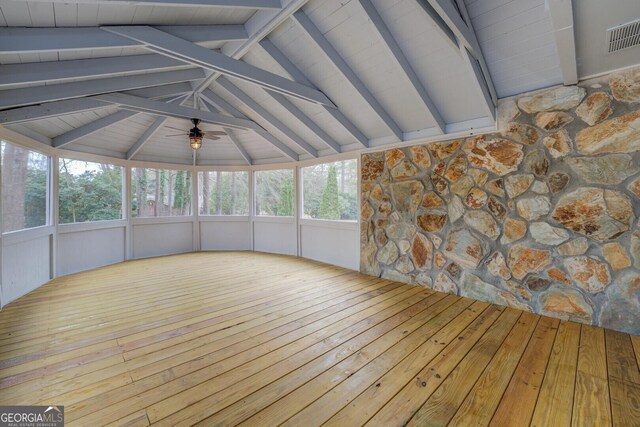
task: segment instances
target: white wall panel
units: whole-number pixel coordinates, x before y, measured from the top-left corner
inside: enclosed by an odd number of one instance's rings
[[[50,278],[51,234],[35,233],[31,230],[22,233],[26,236],[34,236],[23,238],[16,233],[9,238],[5,236],[2,240],[3,247],[2,252],[2,304],[5,305],[10,302],[46,283]]]
[[[218,221],[200,221],[200,240],[201,250],[205,251],[210,250],[251,250],[250,233],[250,223],[247,217],[246,219],[238,220],[227,219]]]
[[[255,251],[275,253],[291,255],[297,255],[297,246],[296,225],[292,218],[289,222],[265,222],[257,220],[254,223],[254,247]]]
[[[329,223],[325,221],[305,221],[300,224],[301,254],[302,257],[311,259],[355,270],[359,270],[359,236],[357,223]]]
[[[120,227],[66,232],[59,232],[57,241],[58,249],[57,255],[58,275],[64,275],[125,261],[125,226]]]
[[[133,238],[133,258],[142,258],[194,251],[193,250],[193,222],[187,222],[153,223],[134,224],[132,232]]]

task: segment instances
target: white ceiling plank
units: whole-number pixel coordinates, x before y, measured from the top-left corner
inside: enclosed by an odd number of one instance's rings
[[[361,5],[369,17],[374,27],[382,39],[384,45],[393,56],[414,89],[426,107],[429,113],[439,129],[443,133],[445,132],[446,124],[437,107],[433,101],[400,47],[394,37],[377,10],[370,0],[360,0]]]
[[[238,138],[233,134],[233,130],[229,128],[223,128],[232,144],[235,148],[240,154],[247,163],[248,165],[252,165],[253,161],[251,157],[241,144]],[[201,99],[201,107],[208,111],[211,111],[208,103]],[[220,110],[214,109],[218,112],[222,112]]]
[[[476,59],[468,50],[465,46],[461,44],[460,47],[462,57],[470,75],[473,76],[477,83],[475,86],[484,100],[483,107],[484,105],[488,117],[495,121],[496,117],[496,107],[491,97],[491,93],[489,92],[488,87],[484,79],[484,76]]]
[[[336,153],[340,153],[342,150],[341,145],[330,136],[322,129],[310,118],[288,99],[284,96],[278,93],[267,91],[268,94],[314,134],[320,138],[320,140]]]
[[[15,53],[78,50],[88,50],[142,46],[145,44],[115,34],[104,31],[97,27],[91,27],[33,28],[10,28],[0,28],[0,53],[5,54]],[[197,44],[211,43],[217,41],[231,41],[247,39],[247,33],[242,25],[196,25],[194,26],[158,26],[157,29]]]
[[[246,116],[239,110],[231,104],[215,93],[210,89],[205,89],[199,96],[222,112],[226,112],[232,116],[237,117],[246,118]]]
[[[264,38],[259,43],[260,45],[271,58],[277,63],[296,81],[309,86],[313,86],[313,84],[307,77],[269,38]]]
[[[280,9],[280,4],[278,0],[30,0],[30,2],[35,3],[41,2],[46,3],[61,3],[66,4],[70,3],[81,4],[114,5],[139,6],[191,7],[222,7],[239,8],[262,9]]]
[[[294,80],[311,87],[315,87],[298,67],[279,49],[275,45],[271,40],[265,38],[260,41],[260,45],[274,61],[276,61]],[[363,147],[368,148],[368,139],[338,108],[322,107],[351,134]]]
[[[261,127],[255,123],[245,119],[229,117],[219,114],[186,107],[138,97],[121,93],[111,93],[113,94],[96,95],[95,99],[133,109],[137,111],[160,115],[189,119],[196,118],[208,123],[240,129],[248,129],[256,131],[262,131]]]
[[[236,148],[248,165],[252,165],[253,164],[253,160],[248,153],[241,144],[238,138],[234,135],[232,130],[227,128],[224,128],[224,129],[232,143]]]
[[[292,15],[295,20],[306,33],[322,51],[330,61],[365,100],[396,138],[401,141],[403,138],[403,132],[393,119],[384,109],[352,69],[348,65],[333,46],[329,42],[303,11],[298,11]]]
[[[225,55],[235,59],[239,59],[244,55],[257,43],[264,38],[276,28],[290,17],[291,15],[309,1],[307,0],[281,0],[282,8],[278,11],[270,11],[262,10],[255,13],[245,24],[245,28],[249,37],[243,41],[226,43],[222,50]],[[222,74],[215,72],[196,87],[196,92],[202,92]]]
[[[28,138],[41,143],[48,146],[52,146],[52,141],[50,138],[23,125],[17,124],[13,124],[5,126],[10,130]]]
[[[241,61],[196,45],[192,43],[154,28],[145,26],[133,26],[131,27],[101,27],[105,30],[145,43],[147,48],[162,54],[188,62],[201,67],[256,84],[264,88],[269,89],[310,102],[334,106],[331,102],[322,92],[284,78],[275,74],[268,72]]]
[[[220,110],[238,117],[246,117],[242,112],[215,93],[210,89],[205,89],[200,96],[206,101],[215,107]],[[266,131],[256,132],[261,137],[280,152],[290,159],[297,161],[299,160],[299,155],[285,144],[280,141],[274,136],[270,134]]]
[[[287,157],[295,161],[299,161],[300,157],[297,153],[279,140],[274,136],[266,131],[258,132],[261,137],[270,143],[279,151]]]
[[[553,26],[553,34],[555,40],[563,78],[564,85],[572,85],[578,83],[578,73],[576,55],[576,47],[573,20],[573,9],[571,0],[549,0],[549,9]]]
[[[133,158],[153,136],[163,127],[165,123],[168,119],[168,117],[158,117],[146,130],[144,133],[134,144],[127,152],[126,157],[129,160],[133,159]]]
[[[416,0],[416,3],[421,7],[423,11],[427,13],[436,26],[443,38],[447,41],[456,49],[458,49],[458,42],[456,36],[448,25],[441,17],[431,5],[428,0]]]
[[[459,42],[465,45],[472,55],[478,59],[482,56],[482,53],[478,43],[476,37],[452,2],[449,0],[427,0],[430,5],[447,25]]]
[[[463,0],[456,0],[456,5],[449,0],[427,0],[433,8],[455,35],[459,44],[463,44],[477,61],[484,76],[482,80],[487,86],[494,106],[497,106],[497,97],[486,62],[474,31]],[[463,60],[465,54],[463,53]],[[465,52],[461,49],[460,51]]]
[[[222,87],[256,114],[276,128],[293,142],[313,157],[317,157],[318,155],[317,150],[294,132],[264,108],[226,78],[223,77],[217,80],[217,81]]]
[[[204,78],[204,72],[199,68],[158,73],[112,78],[106,78],[84,81],[6,90],[2,92],[0,100],[0,109],[8,108],[81,97],[105,93],[115,92],[153,86],[199,79]]]
[[[74,128],[74,129],[61,135],[54,137],[52,141],[54,147],[59,148],[78,140],[86,137],[94,133],[125,120],[126,120],[139,113],[135,112],[122,110],[82,126]]]

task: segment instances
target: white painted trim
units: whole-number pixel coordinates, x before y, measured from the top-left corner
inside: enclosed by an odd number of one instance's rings
[[[55,227],[50,225],[45,225],[43,226],[9,232],[3,233],[2,236],[2,245],[8,246],[36,239],[42,237],[51,235],[55,233]]]
[[[127,220],[119,219],[121,220],[115,220],[95,221],[80,223],[58,224],[58,234],[74,233],[81,232],[92,231],[96,230],[118,228],[123,228],[127,226]]]
[[[58,190],[59,184],[59,157],[56,149],[51,157],[50,164],[50,173],[51,185],[50,189],[51,198],[49,202],[51,207],[50,210],[50,223],[54,228],[55,231],[52,236],[50,247],[51,252],[50,275],[52,279],[58,276],[58,223],[59,201],[59,194]]]
[[[576,48],[574,30],[573,9],[571,0],[547,0],[553,28],[552,32],[554,37],[560,63],[560,67],[565,85],[572,85],[578,83],[578,74],[576,54]]]
[[[229,215],[202,215],[198,217],[200,222],[246,222],[246,223],[250,222],[250,215],[245,216]]]
[[[199,184],[199,174],[192,172],[191,175],[191,207],[193,219],[194,224],[192,228],[192,236],[193,250],[197,251],[201,250],[200,235],[201,234],[200,227],[199,202],[198,192],[199,190],[198,186]],[[195,157],[194,158],[194,164],[195,162]]]
[[[133,249],[132,220],[132,202],[133,198],[132,191],[132,168],[128,167],[125,170],[125,185],[123,198],[125,202],[123,205],[123,216],[126,222],[125,237],[125,260],[128,260],[132,258]]]
[[[195,219],[193,215],[188,216],[183,216],[161,217],[156,217],[132,218],[132,226],[143,225],[171,224],[180,223],[194,223]]]
[[[256,215],[254,218],[253,222],[256,223],[276,223],[293,224],[296,222],[294,216],[287,217],[265,216]]]
[[[354,220],[353,221],[341,220],[327,220],[304,218],[300,218],[299,221],[300,226],[310,226],[324,228],[331,228],[349,230],[358,230],[358,221]]]

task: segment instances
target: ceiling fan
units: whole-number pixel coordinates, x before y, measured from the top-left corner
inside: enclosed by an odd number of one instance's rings
[[[178,134],[168,135],[165,136],[169,137],[180,136],[187,135],[189,139],[190,145],[193,150],[197,150],[201,148],[203,139],[216,140],[220,139],[220,136],[226,135],[226,132],[220,131],[204,131],[197,127],[200,122],[200,119],[192,118],[191,121],[194,126],[187,132],[183,131],[180,129],[173,127],[167,126],[168,128],[180,131],[182,132]]]

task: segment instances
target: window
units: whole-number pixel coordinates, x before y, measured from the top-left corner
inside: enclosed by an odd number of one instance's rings
[[[47,225],[48,191],[48,174],[49,158],[44,155],[4,141],[0,141],[0,156],[2,179],[2,232],[8,232]]]
[[[59,211],[59,224],[122,219],[123,172],[121,167],[109,164],[73,160],[61,158],[59,162],[59,183],[58,187]]]
[[[255,172],[255,187],[256,215],[273,216],[294,216],[294,208],[293,169],[285,169],[279,170],[259,171]]]
[[[249,215],[249,189],[248,172],[240,172],[206,171],[204,172],[199,172],[198,178],[199,186],[198,192],[200,215]]]
[[[143,168],[132,168],[132,217],[153,217],[186,216],[191,215],[191,172],[180,170],[153,169]]]
[[[303,194],[303,218],[330,220],[357,220],[358,213],[357,192],[357,163],[355,159],[330,163],[326,163],[308,167],[302,168]]]

